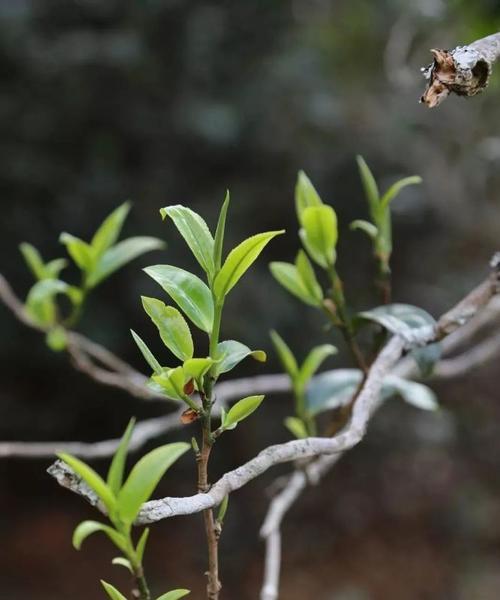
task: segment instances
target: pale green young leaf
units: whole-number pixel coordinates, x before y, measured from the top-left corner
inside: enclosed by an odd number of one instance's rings
[[[214,259],[215,275],[220,270],[222,262],[223,245],[224,241],[226,218],[230,200],[230,194],[228,189],[220,212],[215,235],[214,246]]]
[[[125,202],[107,216],[95,233],[91,241],[91,246],[96,257],[100,257],[106,250],[115,244],[119,237],[125,220],[130,210],[131,206],[130,202]]]
[[[89,466],[79,459],[66,453],[58,453],[57,456],[64,462],[78,475],[82,478],[97,495],[101,500],[107,509],[109,514],[113,514],[116,504],[116,499],[110,488],[98,474]]]
[[[232,428],[252,414],[260,405],[264,399],[264,395],[253,395],[240,400],[231,407],[226,416],[223,427],[224,429],[228,429]]]
[[[247,357],[251,357],[260,362],[265,362],[267,358],[265,352],[261,350],[252,350],[247,346],[235,340],[226,340],[218,344],[216,352],[217,363],[215,366],[215,371],[217,375],[230,371],[238,364]]]
[[[41,280],[46,278],[45,265],[43,260],[38,250],[32,245],[26,242],[20,244],[19,248],[23,256],[28,267],[34,276],[37,280]]]
[[[125,568],[131,573],[133,574],[133,568],[131,562],[127,559],[123,557],[116,557],[111,560],[113,565],[121,566]]]
[[[214,310],[212,295],[208,287],[202,280],[192,273],[176,267],[168,265],[154,265],[143,270],[166,291],[191,321],[198,327],[209,334],[213,328]]]
[[[396,182],[386,191],[381,200],[381,206],[383,210],[387,209],[389,205],[395,197],[399,194],[401,190],[408,186],[422,183],[422,178],[419,176],[411,176],[402,179]]]
[[[67,266],[68,262],[66,259],[60,258],[56,258],[46,263],[45,268],[45,278],[51,279],[52,278],[57,278],[62,270]]]
[[[127,600],[127,598],[113,586],[105,581],[101,580],[101,583],[108,595],[111,600]]]
[[[191,379],[198,380],[205,375],[214,363],[213,359],[208,357],[206,358],[193,358],[186,360],[183,364],[183,368],[186,379]]]
[[[172,205],[161,209],[160,212],[163,219],[170,217],[181,235],[184,239],[198,262],[210,278],[214,275],[214,240],[206,223],[199,214],[184,206],[180,205]]]
[[[184,589],[177,589],[166,593],[158,597],[156,600],[179,600],[179,599],[184,597],[189,594],[190,594],[190,590]]]
[[[292,416],[288,416],[284,422],[285,426],[296,438],[301,439],[308,437],[308,434],[306,426],[300,418]]]
[[[161,339],[170,351],[178,358],[183,361],[193,357],[194,350],[192,337],[187,323],[181,313],[175,308],[171,306],[166,306],[162,301],[152,298],[142,297],[142,302],[146,312],[158,329]]]
[[[298,221],[301,222],[302,214],[305,208],[312,206],[319,206],[323,204],[319,195],[308,177],[303,171],[299,171],[295,189],[295,202]]]
[[[257,258],[269,241],[278,235],[284,233],[284,230],[260,233],[248,238],[242,242],[230,252],[225,261],[214,282],[214,293],[220,302],[229,292]]]
[[[127,455],[128,448],[135,424],[136,419],[132,418],[129,422],[118,447],[113,457],[107,476],[107,484],[115,496],[117,495],[121,487],[123,481],[123,477]]]
[[[94,287],[125,265],[143,254],[150,251],[163,249],[166,246],[164,242],[156,238],[145,236],[137,236],[121,241],[104,252],[104,254],[99,258],[95,267],[90,274],[87,281],[88,287]]]
[[[184,392],[184,386],[187,381],[186,375],[182,366],[179,366],[173,369],[163,369],[161,374],[152,376],[152,381],[160,386],[162,390],[168,397],[179,400],[184,400],[186,395]]]
[[[298,273],[309,294],[314,300],[316,305],[321,305],[323,298],[323,291],[318,281],[313,267],[309,259],[304,251],[300,250],[297,255],[295,263]]]
[[[291,350],[284,340],[276,331],[272,330],[270,334],[273,344],[284,369],[294,382],[299,374],[299,370],[297,362]]]
[[[134,330],[130,330],[134,340],[142,354],[144,358],[153,371],[153,372],[160,375],[163,369],[159,362],[150,350],[146,344]]]
[[[317,249],[310,241],[304,228],[301,228],[298,233],[299,233],[299,237],[308,255],[319,265],[325,269],[327,269],[329,265],[326,257],[320,252]],[[334,252],[334,263],[336,256]]]
[[[335,261],[335,249],[338,235],[336,214],[332,207],[327,205],[317,207],[309,207],[304,210],[302,214],[302,222],[308,246],[314,249],[313,259],[320,255],[323,259],[320,266],[333,265]]]
[[[305,303],[312,306],[318,306],[318,301],[310,291],[308,290],[295,265],[280,261],[270,262],[269,268],[274,278],[288,291],[297,297]]]
[[[377,238],[379,230],[375,225],[365,220],[360,219],[353,221],[350,225],[350,230],[360,230],[367,234],[373,241]]]
[[[65,246],[68,253],[77,266],[85,273],[89,273],[93,269],[95,262],[94,252],[91,246],[77,237],[66,232],[62,232],[58,240]]]
[[[323,344],[312,349],[301,366],[297,380],[297,382],[300,386],[305,387],[311,378],[316,372],[326,358],[337,353],[336,347],[330,344]]]
[[[225,516],[227,512],[229,499],[229,495],[225,495],[223,499],[219,507],[219,508],[216,519],[218,523],[223,523]]]
[[[368,204],[371,216],[375,223],[378,223],[380,216],[380,195],[378,186],[372,172],[365,161],[362,156],[358,155],[356,158],[365,194]]]
[[[66,349],[67,345],[67,334],[65,328],[57,325],[49,330],[46,335],[46,342],[49,348],[55,352],[60,352]]]
[[[51,279],[43,279],[35,284],[29,292],[26,300],[25,307],[27,314],[40,325],[48,327],[55,324],[57,315],[57,311],[55,301],[55,297],[59,294],[63,294],[68,293],[70,286],[61,280]]]
[[[150,530],[149,528],[145,528],[140,537],[136,547],[136,554],[138,559],[140,563],[142,563],[147,542],[149,536]]]
[[[72,539],[72,544],[76,550],[80,550],[82,545],[86,538],[96,532],[104,532],[109,538],[120,550],[124,551],[126,547],[126,541],[123,535],[108,525],[96,521],[88,520],[79,524],[75,529]]]
[[[118,511],[121,519],[127,523],[132,523],[135,519],[143,503],[149,500],[156,487],[168,468],[181,456],[189,449],[189,444],[185,443],[172,443],[157,448],[147,454],[137,462],[120,491],[118,498]]]

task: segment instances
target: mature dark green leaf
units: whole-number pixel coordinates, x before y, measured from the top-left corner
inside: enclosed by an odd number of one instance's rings
[[[306,400],[308,412],[313,415],[342,406],[350,401],[353,395],[356,391],[362,379],[362,371],[355,369],[338,369],[333,371],[329,371],[321,374],[312,379],[306,391]]]
[[[145,236],[137,236],[121,241],[104,252],[98,261],[95,267],[89,275],[87,282],[88,287],[94,287],[122,267],[136,258],[149,251],[162,249],[166,246],[164,242],[156,238]]]
[[[441,359],[442,353],[442,345],[439,343],[434,343],[423,347],[414,349],[410,354],[417,364],[422,377],[426,378],[431,376],[434,370],[435,365]]]
[[[248,269],[254,262],[271,239],[283,233],[284,230],[260,233],[246,239],[230,252],[214,281],[214,293],[220,303]]]
[[[153,371],[157,374],[161,374],[163,369],[161,365],[145,343],[135,331],[130,330],[134,340],[136,343],[144,358]]]
[[[80,550],[83,541],[92,534],[96,532],[104,532],[109,538],[120,550],[125,551],[126,545],[126,541],[123,535],[108,525],[96,521],[88,520],[79,524],[76,528],[73,534],[72,543],[76,550]]]
[[[231,407],[226,416],[223,425],[223,429],[232,429],[240,422],[249,416],[257,409],[264,399],[264,395],[253,395],[255,396],[250,396],[238,401]]]
[[[180,308],[193,322],[197,326],[205,332],[210,333],[213,327],[214,311],[212,294],[206,284],[200,279],[192,273],[176,267],[168,265],[156,265],[144,269],[144,271],[158,283],[172,298],[177,303]]]
[[[191,334],[188,326],[185,320],[179,311],[175,308],[171,306],[166,306],[162,301],[152,298],[142,297],[144,309],[158,329],[161,338],[164,343],[175,356],[183,361],[192,358],[194,350]]]
[[[295,191],[295,202],[298,221],[301,222],[302,213],[306,208],[312,206],[320,206],[323,204],[319,195],[308,177],[303,171],[299,171]]]
[[[101,584],[102,584],[110,599],[113,600],[127,600],[127,598],[113,586],[105,581],[101,580]]]
[[[230,195],[228,190],[220,212],[214,240],[214,257],[215,273],[218,273],[221,267],[225,229],[226,219],[228,209],[230,200]]]
[[[214,240],[206,223],[201,216],[190,209],[181,205],[166,206],[160,210],[163,219],[170,217],[181,235],[184,239],[193,253],[198,262],[211,279],[214,273]]]
[[[122,484],[129,443],[132,435],[136,420],[134,417],[129,422],[118,447],[113,457],[107,476],[107,484],[115,496],[118,494]]]
[[[434,327],[436,322],[432,316],[424,310],[415,306],[404,304],[388,304],[366,311],[359,313],[359,317],[379,324],[392,333],[402,335],[409,334],[412,329],[428,326]]]
[[[308,305],[317,306],[320,302],[310,291],[306,286],[300,275],[299,271],[295,265],[289,263],[275,261],[277,262],[271,262],[269,266],[272,274],[277,281],[288,291],[300,299]]]
[[[265,362],[267,357],[265,352],[261,350],[252,350],[248,347],[240,342],[233,340],[229,340],[218,343],[217,347],[216,355],[217,361],[215,369],[217,375],[230,371],[245,358],[250,356],[260,362]]]
[[[102,501],[108,510],[108,514],[113,514],[116,504],[116,499],[110,488],[98,474],[89,466],[77,458],[65,453],[58,453],[57,456],[64,462],[78,475],[83,479]]]
[[[302,214],[303,233],[301,234],[302,238],[305,243],[306,250],[311,251],[311,258],[323,267],[326,267],[334,264],[336,255],[335,250],[338,235],[336,214],[332,207],[328,205],[312,207],[306,208]]]
[[[103,222],[94,235],[91,241],[91,246],[94,252],[94,256],[99,257],[118,240],[124,222],[130,210],[131,206],[129,202],[125,202],[113,211]]]
[[[294,382],[299,374],[299,370],[297,362],[290,348],[283,339],[276,331],[272,330],[270,333],[271,338],[283,367]]]
[[[433,391],[425,385],[391,375],[388,375],[384,382],[384,391],[386,394],[395,393],[399,394],[406,402],[420,409],[427,410],[436,410],[438,407],[437,399]]]
[[[136,463],[118,495],[118,509],[120,517],[125,523],[132,523],[135,519],[143,503],[149,500],[156,487],[166,471],[173,463],[189,449],[189,444],[185,443],[172,443],[157,448],[147,454]]]

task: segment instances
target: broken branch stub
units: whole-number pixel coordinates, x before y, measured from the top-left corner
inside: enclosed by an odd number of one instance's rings
[[[422,69],[423,75],[428,81],[427,87],[420,100],[430,108],[438,106],[451,92],[461,96],[473,96],[483,91],[487,87],[494,63],[500,55],[500,32],[476,41],[467,46],[458,46],[452,50],[435,49],[431,50],[435,60],[427,67]]]

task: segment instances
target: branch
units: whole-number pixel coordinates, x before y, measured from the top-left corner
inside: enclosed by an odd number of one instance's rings
[[[434,57],[433,63],[427,67],[422,69],[424,76],[428,81],[427,87],[420,100],[430,108],[438,106],[451,92],[461,96],[473,96],[483,91],[487,87],[494,63],[500,55],[500,33],[496,33],[471,43],[467,46],[458,46],[451,51],[439,49],[430,50]]]

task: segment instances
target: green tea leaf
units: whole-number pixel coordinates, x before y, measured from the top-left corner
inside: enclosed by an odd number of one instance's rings
[[[125,220],[130,210],[131,206],[130,202],[125,202],[113,211],[103,222],[94,235],[91,241],[91,246],[96,257],[100,257],[107,249],[114,245],[118,239]]]
[[[190,591],[186,589],[177,589],[169,592],[160,596],[155,600],[178,600],[183,597],[184,597],[190,593]]]
[[[200,215],[188,208],[181,205],[166,206],[160,210],[162,218],[170,217],[181,235],[184,239],[198,262],[211,279],[214,273],[214,240],[206,223]]]
[[[276,261],[270,263],[269,267],[272,274],[277,281],[288,291],[297,297],[305,303],[312,306],[318,306],[318,301],[307,288],[296,266],[289,263]]]
[[[330,344],[323,344],[312,349],[306,358],[300,369],[297,381],[298,385],[305,387],[311,378],[316,372],[326,358],[337,353],[336,347]]]
[[[146,546],[147,541],[149,536],[150,529],[149,528],[145,528],[139,539],[138,543],[137,544],[136,551],[137,557],[140,563],[142,563]]]
[[[127,523],[132,523],[135,519],[143,503],[149,500],[156,487],[168,468],[181,456],[189,449],[188,443],[172,443],[157,448],[142,457],[134,467],[122,488],[118,496],[118,509],[120,517]]]
[[[432,390],[425,385],[411,381],[396,376],[388,375],[384,382],[384,388],[386,392],[399,394],[407,403],[423,410],[435,410],[439,407],[436,396]]]
[[[338,235],[336,214],[332,207],[328,205],[323,205],[316,207],[309,207],[304,210],[302,214],[302,221],[304,233],[303,236],[307,241],[306,249],[310,248],[314,250],[310,257],[324,267],[335,264],[335,249]]]
[[[441,343],[434,343],[423,347],[414,349],[410,354],[417,364],[421,375],[424,378],[428,378],[433,374],[434,368],[437,363],[441,359],[443,350]]]
[[[229,496],[227,494],[223,499],[219,507],[218,513],[217,515],[217,519],[216,519],[218,523],[223,523],[228,507]]]
[[[378,231],[379,231],[377,227],[371,223],[365,220],[354,220],[350,225],[350,230],[354,230],[358,229],[366,233],[372,240],[376,239],[378,235]]]
[[[220,212],[215,235],[214,248],[214,257],[215,273],[218,273],[221,267],[222,261],[223,246],[225,229],[226,218],[230,200],[230,195],[228,190]]]
[[[318,281],[313,267],[306,254],[303,250],[300,250],[296,258],[295,264],[299,275],[308,292],[309,296],[314,299],[316,305],[321,305],[323,298],[323,291]]]
[[[415,306],[404,304],[395,303],[381,306],[358,314],[358,316],[363,319],[375,322],[379,324],[393,334],[406,335],[410,335],[412,329],[416,329],[427,326],[434,327],[436,322],[432,316],[424,310]]]
[[[376,181],[371,171],[362,156],[358,155],[356,158],[363,186],[369,207],[371,216],[375,223],[379,223],[380,213],[380,195]]]
[[[216,353],[217,362],[215,369],[217,376],[231,370],[245,358],[250,356],[260,362],[265,362],[267,358],[265,352],[258,350],[252,350],[247,346],[235,340],[229,340],[218,343]]]
[[[127,600],[127,598],[122,594],[113,586],[105,581],[101,580],[101,584],[102,584],[110,599],[113,600]]]
[[[55,326],[47,332],[46,337],[46,342],[49,348],[55,352],[60,352],[66,349],[67,345],[67,337],[66,330],[61,326]]]
[[[295,202],[298,221],[301,222],[302,214],[305,208],[312,206],[320,206],[323,204],[319,195],[308,177],[303,171],[299,171],[295,191]]]
[[[28,267],[34,276],[37,280],[41,280],[46,278],[45,265],[41,256],[37,249],[32,245],[28,243],[24,242],[20,244],[19,248],[23,256]]]
[[[283,339],[276,331],[272,330],[270,333],[271,338],[283,367],[294,382],[299,373],[299,370],[297,362],[290,348]]]
[[[57,316],[57,310],[55,302],[55,297],[59,294],[68,294],[70,286],[61,280],[51,279],[43,279],[35,284],[29,292],[26,300],[25,307],[28,316],[42,326],[50,326],[55,324]]]
[[[133,574],[133,570],[131,562],[127,559],[123,557],[116,557],[112,559],[112,564],[115,565],[121,566],[125,568],[131,573]]]
[[[97,262],[95,268],[90,274],[87,281],[88,287],[94,287],[122,267],[136,258],[149,251],[163,249],[165,246],[164,242],[156,238],[144,236],[137,236],[121,241],[104,252],[104,253]]]
[[[56,279],[59,275],[62,270],[67,266],[68,262],[66,259],[61,258],[57,258],[48,262],[45,266],[45,278],[50,279]]]
[[[153,371],[157,374],[161,374],[163,368],[144,342],[139,335],[132,330],[130,330],[134,340],[136,343],[144,358]]]
[[[230,429],[235,427],[240,422],[245,419],[257,409],[264,399],[264,395],[255,395],[244,398],[233,405],[228,412],[225,419],[223,427],[225,429]]]
[[[346,404],[351,400],[359,385],[362,379],[362,371],[355,369],[337,369],[337,370],[325,372],[313,378],[307,388],[306,397],[307,410],[312,415],[316,415],[322,412],[340,407]]]
[[[307,438],[308,434],[306,426],[300,418],[291,416],[286,418],[284,422],[285,426],[296,438],[301,439]]]
[[[186,375],[182,366],[180,366],[173,369],[163,369],[161,374],[152,376],[152,381],[160,386],[162,390],[168,397],[182,401],[185,400],[184,386],[187,381]]]
[[[220,302],[229,292],[257,258],[270,240],[280,234],[284,233],[284,229],[280,231],[273,231],[257,234],[243,241],[229,253],[220,271],[216,277],[214,283],[214,293]]]
[[[190,318],[195,325],[205,332],[210,333],[213,327],[214,311],[213,300],[211,292],[204,282],[192,273],[176,267],[167,265],[156,265],[144,269],[144,271],[164,289],[178,305],[188,318]]]
[[[126,540],[120,533],[108,525],[96,521],[88,520],[79,524],[76,528],[73,534],[72,543],[76,550],[80,550],[84,540],[92,534],[96,532],[104,532],[109,538],[120,550],[124,551],[126,546]]]
[[[116,499],[112,491],[100,476],[89,466],[77,458],[65,453],[58,453],[57,456],[64,462],[78,475],[83,479],[102,501],[110,515],[113,513],[116,505]]]
[[[107,476],[107,484],[115,496],[117,495],[121,487],[122,483],[129,442],[132,435],[136,420],[132,417],[123,435],[119,445],[113,457]]]
[[[183,361],[192,358],[194,350],[191,334],[187,323],[179,311],[175,308],[171,306],[166,306],[162,301],[152,298],[142,297],[144,309],[158,329],[161,338],[164,343],[175,356]]]
[[[59,241],[66,247],[68,253],[79,268],[86,273],[91,271],[94,266],[94,255],[92,247],[82,240],[68,233],[64,232],[60,235]]]
[[[401,190],[408,186],[422,183],[422,178],[419,176],[411,176],[402,179],[393,184],[387,191],[382,198],[380,203],[383,210],[387,209],[389,205],[395,197],[399,194]]]
[[[214,362],[211,358],[207,357],[208,358],[192,358],[185,361],[183,365],[184,373],[187,379],[191,378],[196,380],[200,380],[208,371],[214,363]]]

